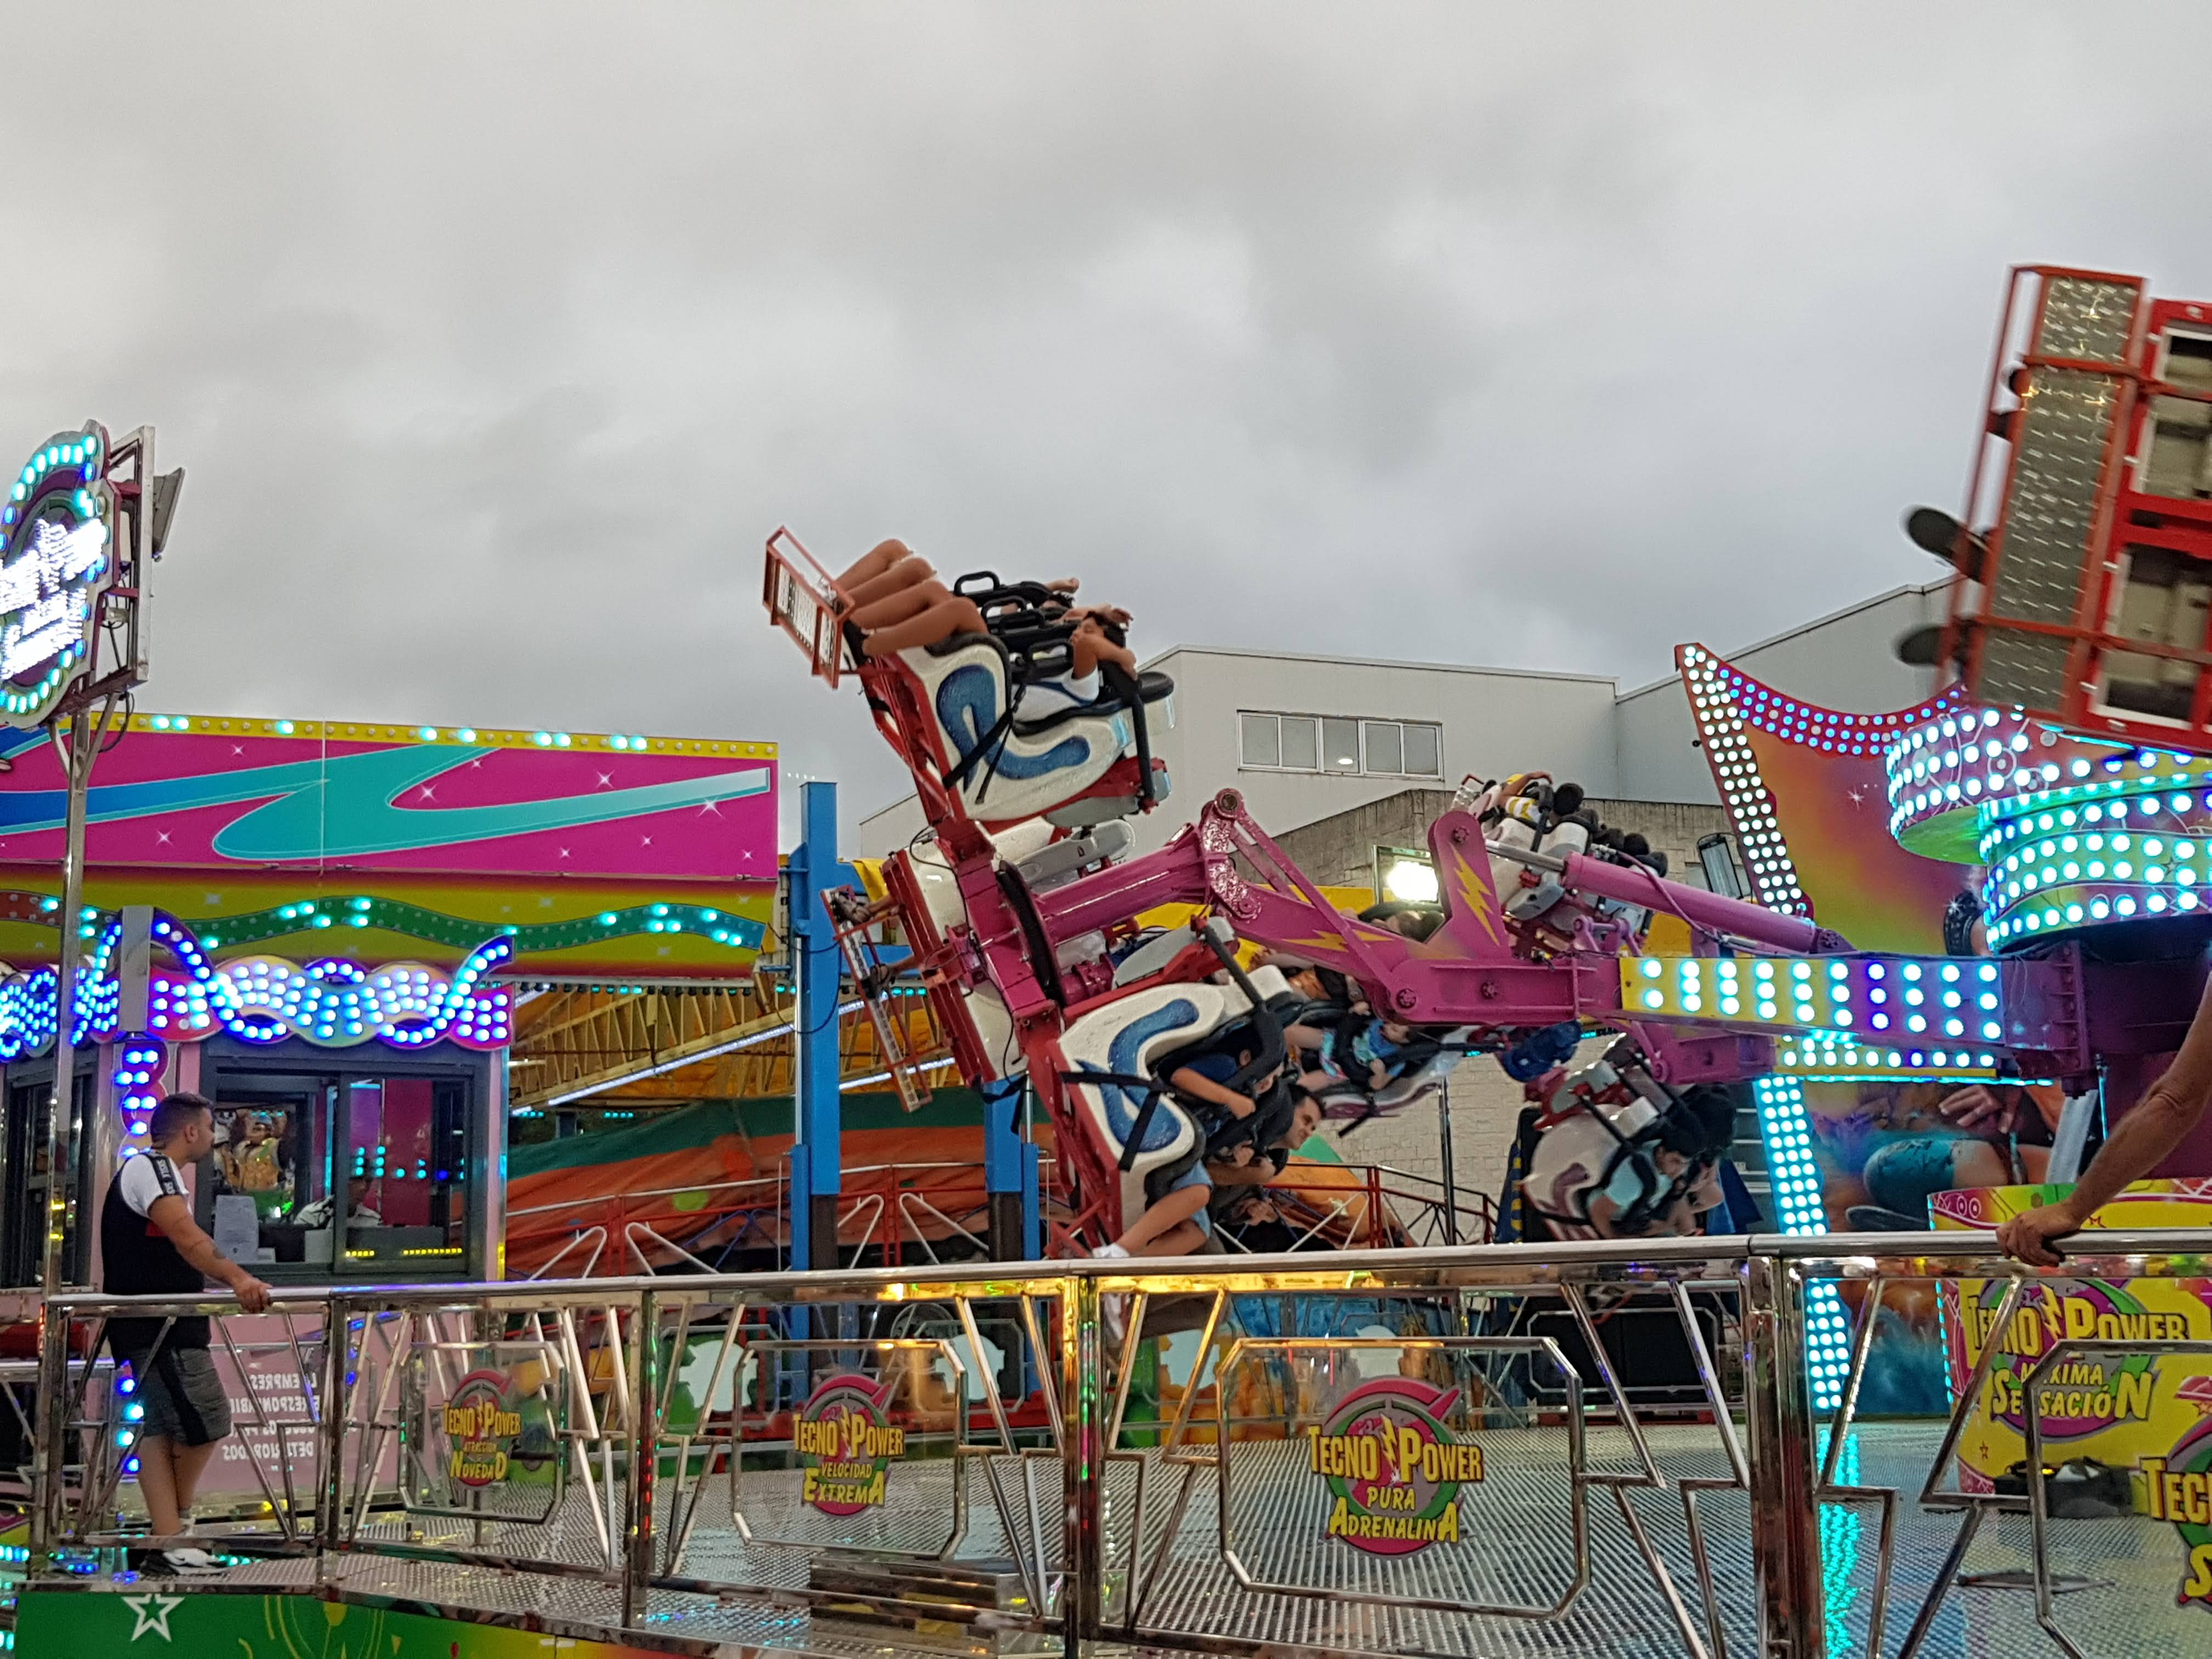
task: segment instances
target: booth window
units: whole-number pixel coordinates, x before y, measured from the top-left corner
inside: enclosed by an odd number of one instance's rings
[[[1340,775],[1437,778],[1442,775],[1441,727],[1437,724],[1250,711],[1238,712],[1239,764],[1244,769],[1333,773]]]
[[[285,1076],[241,1069],[221,1073],[215,1086],[216,1147],[197,1182],[202,1222],[226,1253],[250,1266],[309,1276],[369,1272],[459,1270],[465,1260],[465,1168],[470,1085],[465,1079],[414,1075]]]

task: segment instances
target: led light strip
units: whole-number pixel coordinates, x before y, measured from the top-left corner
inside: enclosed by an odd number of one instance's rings
[[[841,1092],[853,1091],[873,1084],[889,1081],[894,1074],[887,1070],[843,1081],[839,1085]],[[915,1069],[921,1072],[940,1070],[958,1063],[951,1056],[921,1063]]]
[[[2151,775],[2102,780],[1984,809],[1979,848],[1989,866],[1983,893],[1991,945],[2098,923],[2194,912],[2207,906],[2199,887],[2212,888],[2212,792],[2191,793],[2212,780],[2212,770],[2182,763]],[[2136,761],[2157,759],[2145,750]]]
[[[248,1042],[271,1043],[295,1036],[319,1047],[346,1048],[374,1039],[406,1049],[447,1040],[477,1050],[502,1048],[511,1038],[512,993],[487,982],[487,975],[513,955],[509,940],[498,936],[480,945],[452,974],[416,963],[393,963],[371,971],[333,957],[300,966],[280,957],[258,956],[213,965],[187,927],[157,912],[152,934],[184,964],[184,971],[156,969],[149,985],[149,1021],[155,1036],[173,1041],[200,1041],[218,1029]],[[50,968],[0,981],[0,1061],[43,1051],[55,1042],[58,976]],[[120,924],[110,923],[81,977],[70,1046],[131,1036],[120,1030],[120,987],[107,973],[120,938]]]
[[[687,934],[738,951],[757,951],[767,934],[764,923],[711,907],[678,902],[645,903],[561,921],[501,925],[442,913],[404,902],[364,895],[315,896],[252,912],[196,919],[200,946],[211,951],[341,927],[381,931],[466,950],[475,947],[490,932],[503,933],[518,953],[562,951],[638,933]],[[0,891],[0,920],[58,925],[59,901],[46,894]],[[87,908],[81,917],[79,936],[90,939],[116,914]]]
[[[2048,1081],[2019,1075],[2019,1067],[1987,1051],[1882,1048],[1837,1034],[1809,1032],[1778,1046],[1777,1064],[1783,1071],[1804,1081],[1923,1080],[1933,1076],[1960,1080]]]
[[[1753,1086],[1770,1176],[1771,1194],[1784,1232],[1799,1236],[1819,1236],[1828,1231],[1802,1087],[1795,1079],[1771,1077],[1756,1080]],[[1808,1287],[1806,1357],[1815,1409],[1833,1409],[1839,1405],[1849,1361],[1850,1322],[1832,1281],[1815,1279]]]
[[[2006,1036],[2000,966],[1989,960],[1889,956],[1781,959],[1647,956],[1620,958],[1622,1001],[1628,1012],[1670,1015],[1757,1030],[1793,1029],[1850,1036],[1870,1045],[1912,1045],[1911,1054],[1945,1043],[1997,1048]],[[1928,1063],[1954,1068],[1970,1063],[1970,1051],[1961,1047]],[[1983,1051],[1971,1056],[1973,1066],[1995,1066],[2000,1055]]]

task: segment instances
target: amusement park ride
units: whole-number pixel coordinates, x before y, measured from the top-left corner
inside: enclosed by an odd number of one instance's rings
[[[1677,653],[1702,740],[1748,861],[1758,903],[1680,884],[1474,780],[1429,830],[1444,919],[1421,939],[1339,913],[1225,789],[1161,850],[1130,859],[1121,818],[1163,808],[1170,783],[1146,743],[1146,711],[1172,688],[1124,675],[1085,706],[1024,702],[1031,687],[1062,674],[1044,589],[964,577],[992,629],[877,658],[864,651],[850,597],[787,529],[767,544],[765,605],[828,686],[856,678],[878,728],[910,770],[929,829],[886,866],[887,899],[830,896],[848,949],[865,968],[868,931],[889,921],[911,946],[965,1078],[981,1087],[1025,1076],[1054,1125],[1064,1203],[1054,1255],[1108,1242],[1204,1153],[1207,1132],[1165,1083],[1177,1055],[1241,1021],[1253,1036],[1253,1077],[1280,1062],[1287,986],[1279,965],[1245,966],[1242,946],[1334,969],[1357,981],[1370,1005],[1456,1053],[1509,1053],[1561,1026],[1620,1032],[1640,1090],[1662,1103],[1692,1084],[1759,1079],[1763,1106],[1812,1076],[2055,1080],[2124,1112],[2185,1030],[2201,987],[2212,847],[2212,306],[2150,300],[2139,279],[2039,266],[2014,272],[1964,521],[1918,514],[1911,533],[1957,567],[1940,653],[1954,684],[1909,710],[1850,714],[1793,702],[1695,646]],[[1967,866],[1984,907],[1986,955],[1863,949],[1815,919],[1788,848],[1789,790],[1760,772],[1761,744],[1880,766],[1895,849]],[[1768,1115],[1769,1149],[1790,1231],[1820,1231],[1815,1210],[1788,1180],[1806,1157]],[[1169,903],[1197,907],[1192,927],[1133,950],[1144,913]],[[1690,953],[1646,952],[1649,920],[1663,913],[1687,924]],[[2212,1157],[2190,1147],[2168,1172],[2212,1170]]]

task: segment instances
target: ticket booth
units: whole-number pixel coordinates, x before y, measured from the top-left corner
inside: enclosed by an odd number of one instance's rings
[[[158,1086],[197,1091],[215,1103],[216,1152],[187,1173],[198,1220],[227,1254],[271,1283],[489,1279],[501,1276],[506,1110],[503,1052],[439,1043],[402,1053],[376,1042],[335,1051],[295,1038],[255,1044],[224,1034],[176,1050]],[[52,1054],[20,1060],[4,1068],[6,1164],[0,1178],[0,1286],[39,1284],[52,1179],[45,1165],[54,1075]],[[78,1054],[76,1224],[64,1249],[69,1283],[97,1282],[97,1214],[117,1160],[137,1149],[121,1107],[121,1044],[105,1043]]]

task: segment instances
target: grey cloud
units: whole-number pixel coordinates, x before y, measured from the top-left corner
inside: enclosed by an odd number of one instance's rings
[[[1933,571],[1895,532],[1900,506],[1958,495],[2004,265],[2046,258],[2148,271],[2166,293],[2212,289],[2203,199],[2208,121],[2190,76],[2212,32],[2201,7],[2130,7],[2124,44],[2111,15],[2051,6],[1862,6],[1817,15],[1761,7],[763,5],[477,4],[103,6],[101,77],[16,72],[0,115],[10,256],[1,267],[0,453],[94,413],[118,426],[151,419],[193,478],[159,597],[153,706],[777,738],[790,770],[844,779],[848,818],[898,782],[854,700],[811,687],[757,608],[758,546],[786,521],[834,563],[895,532],[951,568],[1077,573],[1137,611],[1145,647],[1197,641],[1656,675],[1678,638],[1730,643]],[[24,9],[0,21],[9,63],[50,62],[59,20]]]

